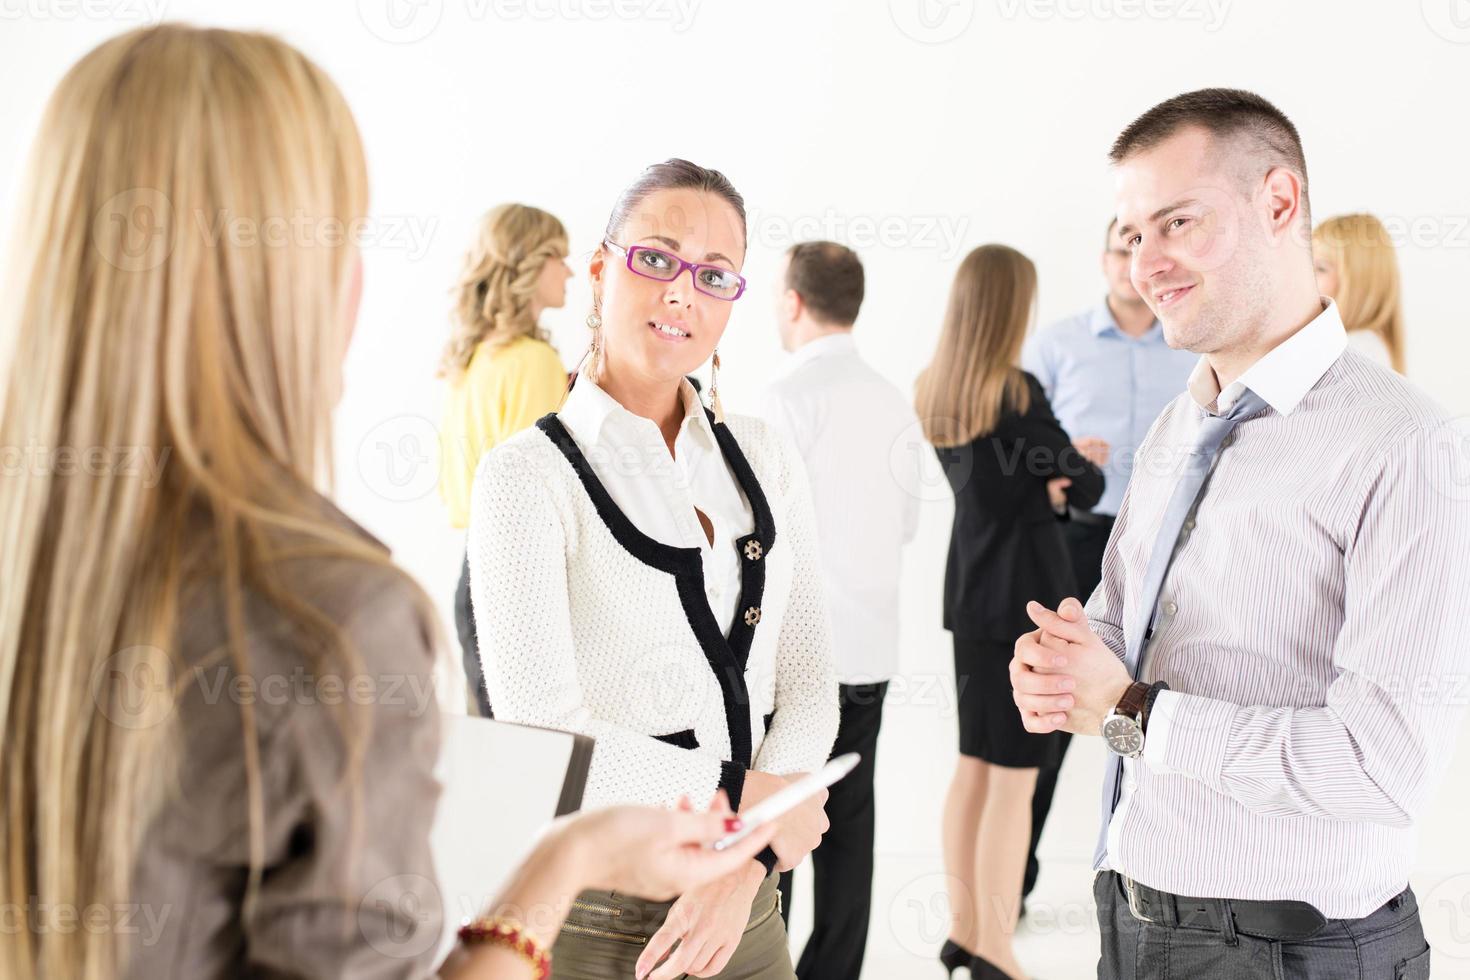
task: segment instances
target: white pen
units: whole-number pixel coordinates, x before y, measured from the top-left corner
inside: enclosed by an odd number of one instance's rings
[[[857,765],[861,757],[859,753],[847,753],[831,760],[821,770],[810,774],[771,795],[748,811],[737,815],[742,822],[742,828],[710,845],[714,850],[721,851],[729,848],[766,823],[777,818],[812,796],[820,790],[830,786],[845,776]]]

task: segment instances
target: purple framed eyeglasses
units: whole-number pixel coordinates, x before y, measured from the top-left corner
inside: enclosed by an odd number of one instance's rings
[[[690,271],[695,290],[723,301],[734,301],[742,295],[747,284],[744,278],[731,270],[715,265],[688,262],[676,255],[653,247],[639,245],[625,247],[606,238],[603,243],[625,257],[627,268],[637,275],[659,281],[668,282],[676,280],[686,268]]]

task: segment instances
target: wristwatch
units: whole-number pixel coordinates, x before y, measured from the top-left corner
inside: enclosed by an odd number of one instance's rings
[[[1148,713],[1159,691],[1168,689],[1166,684],[1159,682],[1151,685],[1141,681],[1135,681],[1128,688],[1118,703],[1103,720],[1101,732],[1107,748],[1115,754],[1129,758],[1137,758],[1143,754]]]

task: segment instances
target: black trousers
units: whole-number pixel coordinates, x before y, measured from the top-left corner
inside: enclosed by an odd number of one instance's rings
[[[869,925],[874,857],[875,815],[874,787],[875,753],[888,681],[874,684],[840,685],[840,722],[832,757],[854,751],[863,755],[854,771],[831,787],[825,810],[831,825],[820,846],[812,852],[814,876],[814,928],[795,968],[799,980],[854,980],[861,972]],[[781,874],[782,915],[789,921],[792,895],[792,872]]]
[[[1105,870],[1095,875],[1094,890],[1101,936],[1101,953],[1097,975],[1100,980],[1420,980],[1429,980],[1431,955],[1422,928],[1416,898],[1408,888],[1363,918],[1330,920],[1310,938],[1286,940],[1239,930],[1233,916],[1223,913],[1228,903],[1216,903],[1215,927],[1185,927],[1161,922],[1142,922],[1131,913],[1119,875]]]
[[[493,716],[484,679],[475,630],[470,585],[470,567],[466,556],[455,594],[454,608],[457,633],[461,645],[463,665],[469,690],[473,692],[481,717],[489,718]]]
[[[1114,522],[1110,518],[1105,525],[1096,526],[1070,520],[1064,524],[1064,532],[1078,588],[1078,598],[1085,604],[1100,581],[1103,557]],[[1032,828],[1022,892],[1023,897],[1033,890],[1040,871],[1036,851],[1052,804],[1059,772],[1072,736],[1065,732],[1057,734],[1060,745],[1055,765],[1042,768],[1039,772],[1032,803]]]

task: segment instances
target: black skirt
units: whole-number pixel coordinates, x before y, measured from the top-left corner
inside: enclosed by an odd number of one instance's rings
[[[474,624],[469,562],[466,554],[455,595],[455,613],[456,627],[461,646],[463,663],[467,684],[474,697],[481,718],[494,718],[485,683]]]
[[[1024,728],[1018,708],[1014,702],[1009,670],[1015,644],[967,637],[958,633],[953,636],[958,712],[960,753],[999,766],[1017,768],[1043,768],[1058,765],[1063,751],[1060,733],[1034,734]]]

